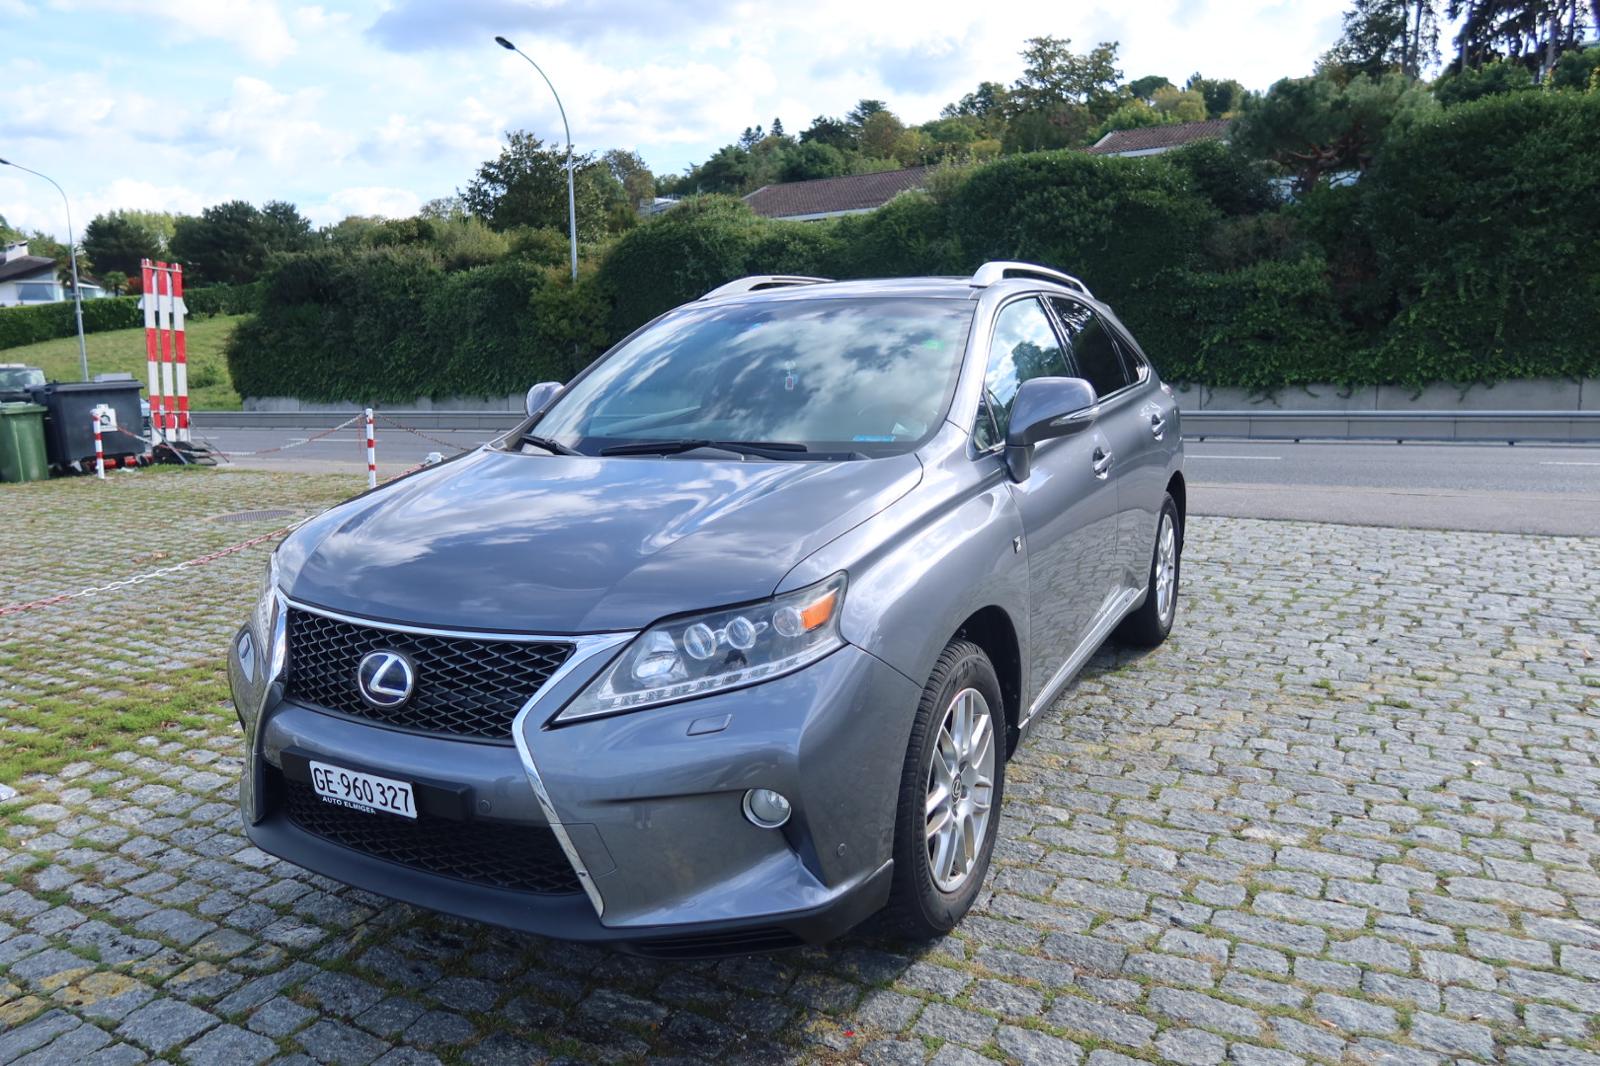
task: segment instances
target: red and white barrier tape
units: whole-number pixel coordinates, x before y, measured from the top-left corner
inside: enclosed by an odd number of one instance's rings
[[[0,617],[88,596],[134,586],[164,576],[177,573],[239,552],[287,533],[300,523],[296,523],[230,546],[166,567],[99,586],[92,586],[31,601],[0,606]]]
[[[98,586],[92,586],[31,601],[9,604],[0,604],[0,617],[21,613],[32,609],[51,606],[88,596],[136,586],[157,578],[178,573],[226,557],[289,533],[309,519],[307,518],[250,539],[173,565]],[[429,464],[423,462],[384,479],[385,484],[421,470]]]

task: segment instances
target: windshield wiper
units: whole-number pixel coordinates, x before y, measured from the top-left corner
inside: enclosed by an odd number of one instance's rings
[[[524,433],[519,440],[521,444],[530,444],[555,454],[573,456],[583,454],[554,440],[531,433]]]
[[[605,447],[598,453],[602,456],[648,455],[672,455],[703,448],[719,449],[747,455],[768,456],[772,453],[803,453],[809,450],[806,445],[797,442],[715,441],[707,439],[677,439],[667,440],[630,442]]]

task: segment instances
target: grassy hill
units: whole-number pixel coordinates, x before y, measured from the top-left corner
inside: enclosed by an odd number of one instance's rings
[[[186,348],[191,409],[239,410],[242,402],[232,384],[224,355],[226,342],[235,327],[246,315],[197,317],[186,322]],[[147,382],[145,330],[139,328],[86,334],[90,373],[127,372],[142,384]],[[49,380],[80,381],[82,376],[76,336],[0,350],[0,362],[18,362],[42,368]]]

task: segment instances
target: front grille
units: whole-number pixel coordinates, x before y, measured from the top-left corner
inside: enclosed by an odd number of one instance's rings
[[[295,700],[397,726],[430,732],[510,742],[512,722],[523,705],[570,655],[570,643],[509,641],[409,633],[352,623],[291,607],[287,617],[288,659],[287,694]],[[416,690],[409,700],[394,708],[376,709],[361,698],[357,684],[358,665],[365,654],[384,648],[408,655],[415,667]]]
[[[582,891],[574,871],[550,828],[506,826],[474,821],[461,822],[422,814],[414,821],[390,814],[362,812],[324,802],[308,784],[284,781],[285,810],[290,820],[302,830],[347,848],[418,871],[492,887],[546,895],[572,894]]]

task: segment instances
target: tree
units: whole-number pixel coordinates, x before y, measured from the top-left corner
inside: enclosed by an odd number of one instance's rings
[[[312,245],[311,225],[292,204],[272,200],[261,210],[244,201],[232,201],[206,208],[199,217],[185,216],[177,220],[170,253],[183,265],[188,279],[206,284],[251,282],[261,273],[272,254],[307,250]]]
[[[1330,174],[1365,170],[1392,127],[1407,127],[1438,106],[1432,95],[1418,83],[1396,72],[1377,79],[1358,74],[1345,86],[1329,75],[1275,82],[1260,103],[1245,113],[1232,133],[1232,142],[1251,158],[1273,160],[1294,176],[1297,195],[1303,195]]]
[[[1589,18],[1600,24],[1600,5],[1591,1],[1591,11],[1585,12],[1578,0],[1447,0],[1446,17],[1459,23],[1453,69],[1458,73],[1504,56],[1521,61],[1541,78],[1555,66],[1561,54],[1581,47]]]
[[[1173,87],[1167,87],[1155,90],[1152,103],[1153,108],[1171,122],[1187,122],[1204,121],[1208,114],[1204,97],[1197,91],[1191,90],[1180,91]]]
[[[96,264],[100,270],[120,272],[125,276],[140,276],[141,260],[161,258],[164,250],[161,240],[143,225],[119,210],[95,216],[85,227],[82,237],[82,249]]]
[[[1163,88],[1176,88],[1166,77],[1158,75],[1148,75],[1129,82],[1126,87],[1128,93],[1134,97],[1147,103],[1151,103],[1156,90]],[[1188,88],[1193,88],[1192,83]]]
[[[846,175],[850,172],[849,164],[843,152],[832,145],[818,141],[809,141],[801,144],[785,155],[779,177],[783,181],[799,181]]]
[[[868,119],[881,112],[885,112],[889,109],[884,101],[873,99],[861,99],[857,104],[846,116],[846,122],[851,126],[859,130],[864,127]]]
[[[893,156],[897,144],[905,131],[905,126],[893,113],[886,110],[878,110],[869,115],[863,123],[859,139],[860,148],[865,155],[872,158],[889,158]]]
[[[1103,117],[1117,106],[1116,88],[1122,75],[1116,66],[1118,46],[1116,42],[1102,42],[1089,52],[1079,56],[1070,50],[1071,40],[1047,35],[1028,39],[1021,54],[1025,61],[1024,73],[1013,86],[1010,96],[1013,114],[1031,111],[1048,113],[1067,104],[1085,105],[1095,117]]]
[[[970,118],[978,120],[980,131],[989,136],[997,136],[1003,132],[1010,108],[1010,93],[1006,87],[997,82],[983,81],[975,91],[967,93],[956,103],[946,105],[941,111],[942,118]]]
[[[1341,36],[1325,58],[1324,62],[1344,68],[1349,73],[1361,73],[1375,77],[1395,68],[1413,78],[1420,77],[1423,68],[1436,60],[1439,31],[1437,19],[1437,0],[1353,0],[1352,7],[1344,15]]]
[[[845,122],[835,118],[819,115],[814,119],[809,127],[800,134],[799,141],[803,144],[814,142],[829,145],[841,151],[853,150],[856,144],[857,130]]]
[[[1003,150],[1008,153],[1044,151],[1075,146],[1084,143],[1093,125],[1093,116],[1086,107],[1074,104],[1063,104],[1048,112],[1035,110],[1020,113],[1010,120],[1006,127],[1003,140]]]
[[[1235,79],[1207,79],[1197,72],[1191,75],[1185,84],[1184,89],[1200,92],[1206,104],[1206,118],[1213,119],[1227,117],[1240,110],[1244,103],[1246,92],[1243,85]]]
[[[612,149],[604,154],[602,160],[612,176],[623,188],[629,203],[636,210],[653,201],[656,194],[656,185],[654,176],[638,153],[619,149]]]
[[[507,134],[507,144],[496,159],[484,162],[461,196],[469,213],[486,221],[493,229],[503,231],[519,226],[546,227],[566,232],[568,225],[566,149],[553,146],[546,148],[543,141],[530,132],[518,130]],[[573,156],[577,172],[574,179],[578,236],[586,240],[598,239],[606,230],[607,200],[605,183],[594,180],[578,180],[594,170],[606,171],[590,154]]]

